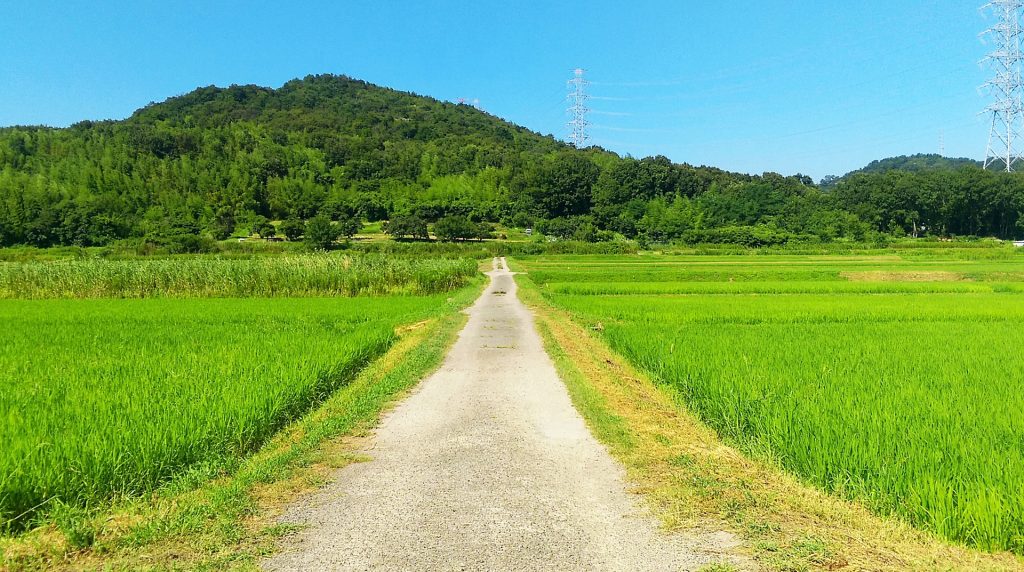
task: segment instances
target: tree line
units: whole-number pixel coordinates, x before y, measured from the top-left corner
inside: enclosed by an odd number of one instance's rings
[[[255,86],[209,87],[141,109],[124,121],[83,122],[64,129],[25,127],[0,129],[0,245],[103,245],[132,239],[185,251],[238,234],[282,234],[293,240],[316,233],[321,244],[332,236],[350,236],[362,221],[388,221],[386,229],[396,237],[423,238],[428,224],[450,241],[489,237],[492,223],[530,227],[556,237],[596,242],[622,236],[647,241],[730,242],[755,246],[793,241],[868,240],[880,235],[980,235],[1010,238],[1020,234],[1024,183],[1019,176],[986,172],[973,166],[933,170],[863,172],[820,186],[806,176],[744,175],[709,167],[676,164],[663,157],[623,158],[599,148],[577,149],[468,107],[378,87],[345,77],[327,75],[294,80],[275,90]]]

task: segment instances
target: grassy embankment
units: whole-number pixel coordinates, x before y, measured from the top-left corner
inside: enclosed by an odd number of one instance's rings
[[[316,483],[327,468],[350,460],[337,445],[323,446],[326,441],[366,426],[395,395],[413,384],[438,363],[463,320],[456,310],[471,302],[479,287],[476,261],[356,259],[327,256],[240,261],[219,260],[123,262],[94,261],[0,266],[4,297],[34,298],[0,300],[0,315],[11,328],[0,353],[0,508],[8,535],[0,540],[0,562],[17,569],[68,566],[185,567],[251,565],[281,530],[268,519],[279,502]],[[262,297],[184,300],[179,297],[246,296]],[[391,295],[342,297],[370,293]]]
[[[981,549],[1021,551],[1022,482],[1021,418],[1024,360],[1018,359],[1024,310],[1018,281],[1024,277],[1024,261],[1012,251],[996,260],[946,251],[945,258],[880,256],[849,258],[765,257],[553,257],[519,260],[525,296],[540,309],[542,327],[578,403],[597,432],[627,464],[671,527],[692,524],[703,514],[719,516],[752,541],[759,559],[775,568],[860,566],[872,569],[1016,569],[1024,563],[1008,553],[989,555],[939,542],[931,533]],[[750,461],[718,443],[719,436],[755,461]],[[833,496],[814,493],[806,484]]]

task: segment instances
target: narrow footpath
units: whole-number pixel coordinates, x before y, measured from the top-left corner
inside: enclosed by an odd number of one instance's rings
[[[439,370],[421,383],[415,392],[384,418],[365,453],[371,460],[339,469],[331,483],[285,514],[282,521],[305,525],[264,568],[268,570],[695,570],[709,563],[727,562],[734,543],[726,533],[692,537],[663,534],[635,496],[628,494],[623,469],[592,436],[571,401],[534,327],[531,313],[516,297],[516,285],[502,258],[494,262],[490,285],[468,313],[471,318]]]

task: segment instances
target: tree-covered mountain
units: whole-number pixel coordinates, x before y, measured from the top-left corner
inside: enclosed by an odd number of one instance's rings
[[[383,88],[341,76],[322,75],[291,81],[276,90],[255,86],[209,87],[145,107],[123,121],[81,122],[68,128],[16,127],[0,129],[0,245],[100,245],[125,240],[189,249],[201,240],[223,239],[236,230],[267,229],[266,219],[285,220],[292,236],[307,218],[376,221],[397,218],[434,222],[453,215],[474,222],[502,222],[519,226],[535,224],[548,234],[585,240],[605,240],[617,234],[648,239],[770,244],[792,240],[864,239],[877,232],[910,233],[934,211],[980,223],[944,226],[949,232],[1006,235],[1017,230],[1019,186],[1016,177],[992,175],[1012,199],[1000,203],[990,191],[956,191],[961,199],[947,200],[948,188],[935,189],[944,202],[937,208],[918,194],[894,204],[884,174],[861,174],[843,181],[834,191],[822,192],[808,177],[752,176],[674,163],[663,157],[624,158],[598,148],[577,149],[469,107]],[[964,213],[976,209],[994,214],[974,218]]]
[[[604,168],[621,161],[617,156],[598,149],[580,151],[469,107],[391,90],[344,77],[324,75],[292,81],[276,90],[254,86],[208,87],[143,108],[124,121],[82,122],[65,129],[15,127],[0,130],[0,245],[104,244],[131,236],[159,242],[178,236],[207,233],[218,239],[258,217],[306,219],[322,211],[334,218],[357,215],[371,221],[414,211],[430,222],[450,212],[490,221],[583,215],[591,212],[591,188]],[[657,160],[659,174],[648,173],[638,192],[650,194],[699,193],[717,181],[726,185],[736,177],[715,169],[698,169]]]
[[[916,155],[894,157],[873,161],[863,168],[851,173],[879,173],[891,171],[920,172],[930,171],[955,170],[965,167],[982,167],[981,162],[967,158],[951,158],[936,154],[914,154]]]

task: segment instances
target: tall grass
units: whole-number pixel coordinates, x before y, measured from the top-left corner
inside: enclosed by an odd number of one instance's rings
[[[277,430],[354,377],[358,370],[393,344],[395,327],[450,310],[444,295],[422,297],[301,299],[113,300],[0,300],[0,322],[6,326],[0,349],[0,526],[16,529],[31,523],[34,516],[59,503],[78,505],[102,503],[114,496],[141,494],[196,466],[218,467],[230,463],[258,447]]]
[[[341,296],[400,294],[433,294],[447,291],[466,285],[477,272],[477,263],[469,259],[445,259],[390,257],[375,255],[354,256],[322,254],[312,255],[231,259],[198,257],[163,259],[110,260],[96,259],[17,263],[0,263],[0,298],[136,298],[159,297],[252,297]]]
[[[1024,551],[1024,338],[1024,283],[932,282],[928,283],[816,281],[790,282],[775,268],[754,265],[735,268],[749,281],[686,282],[700,268],[665,268],[656,259],[645,265],[615,268],[615,283],[585,283],[581,260],[556,268],[559,260],[550,258],[537,266],[546,297],[601,332],[611,346],[681,397],[692,410],[727,439],[754,455],[774,461],[811,483],[842,496],[861,500],[881,514],[892,514],[951,539],[986,549]],[[974,266],[979,278],[1012,276],[1016,261],[988,262]],[[821,261],[807,271],[826,277],[842,263]],[[959,260],[929,261],[930,270],[964,269]],[[916,262],[886,261],[886,269],[913,273]],[[534,275],[530,260],[519,264]],[[685,276],[681,282],[667,281],[672,276]]]

